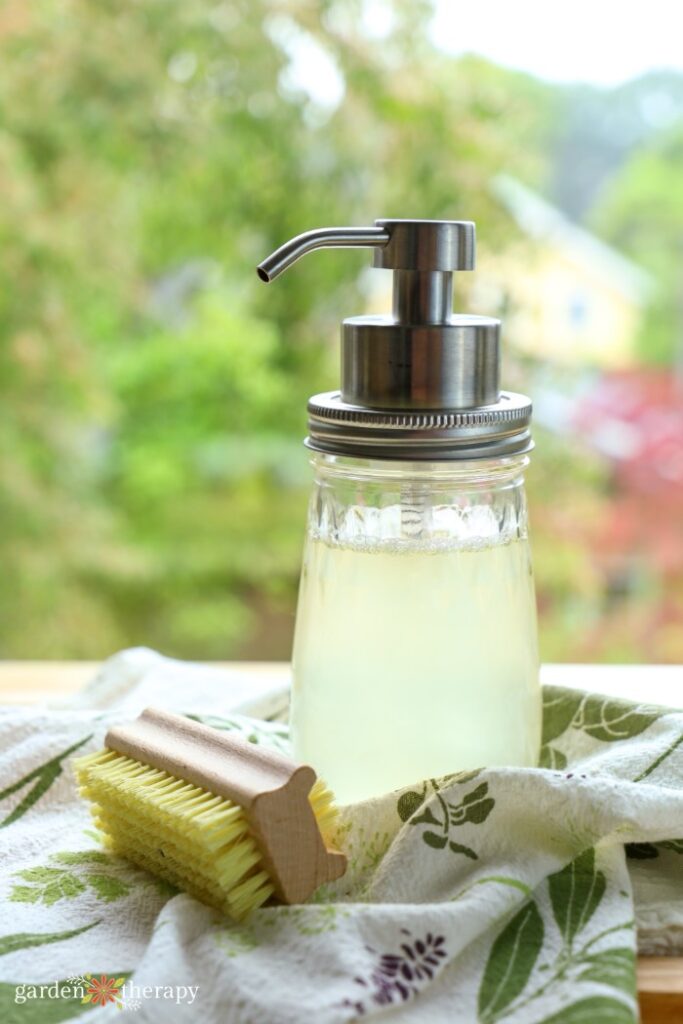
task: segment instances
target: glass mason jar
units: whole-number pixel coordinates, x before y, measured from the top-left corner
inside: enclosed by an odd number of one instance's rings
[[[529,546],[523,472],[529,461],[526,455],[464,461],[414,462],[367,460],[317,453],[313,457],[315,483],[310,505],[294,643],[291,724],[295,758],[313,765],[342,804],[457,771],[496,765],[536,765],[541,725],[535,599]]]

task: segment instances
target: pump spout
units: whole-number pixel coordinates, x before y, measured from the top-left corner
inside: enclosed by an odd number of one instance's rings
[[[305,232],[286,242],[257,266],[257,274],[263,282],[268,283],[277,277],[301,257],[314,250],[327,247],[335,248],[346,247],[373,247],[386,245],[391,237],[387,229],[377,226],[367,227],[334,227],[317,229]]]
[[[527,452],[531,445],[529,430],[531,404],[527,398],[499,390],[500,322],[495,318],[452,312],[453,273],[475,269],[475,226],[473,222],[399,219],[377,219],[373,226],[319,228],[293,237],[258,265],[259,279],[269,283],[307,252],[326,247],[370,247],[373,267],[393,271],[393,313],[348,317],[342,324],[341,382],[338,390],[313,397],[309,403],[309,447],[318,451],[358,457],[433,461],[490,457]]]

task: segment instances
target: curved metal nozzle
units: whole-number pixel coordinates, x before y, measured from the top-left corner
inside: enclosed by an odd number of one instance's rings
[[[328,247],[370,247],[386,245],[390,238],[390,232],[384,228],[374,226],[370,227],[336,227],[316,229],[301,234],[285,243],[258,265],[257,274],[262,281],[267,283],[273,280],[304,255],[316,249]]]

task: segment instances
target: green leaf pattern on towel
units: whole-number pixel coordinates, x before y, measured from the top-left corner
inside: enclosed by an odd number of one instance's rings
[[[555,747],[548,745],[544,745],[541,749],[539,759],[539,767],[557,771],[563,771],[567,766],[568,761],[565,754]]]
[[[278,722],[258,721],[245,717],[238,716],[232,717],[203,714],[188,713],[185,717],[220,730],[237,733],[248,742],[277,750],[291,757],[291,746],[288,725]]]
[[[651,843],[630,843],[626,844],[626,855],[628,859],[646,860],[657,859],[660,855],[660,851],[670,851],[683,856],[683,839],[674,839],[672,840],[666,840],[655,844]]]
[[[23,869],[13,874],[23,882],[14,885],[9,896],[10,901],[51,906],[60,901],[75,899],[89,889],[103,903],[112,903],[129,894],[135,884],[152,885],[166,895],[170,895],[175,891],[165,884],[161,887],[156,879],[103,851],[86,850],[82,851],[65,851],[52,854],[49,859],[49,864]]]
[[[543,1019],[539,1024],[636,1024],[637,1019],[634,1011],[624,1003],[614,998],[603,996],[592,996],[578,1001]]]
[[[495,800],[490,796],[488,782],[482,782],[463,796],[459,801],[448,801],[441,792],[443,785],[455,783],[465,784],[474,780],[481,773],[477,771],[460,773],[440,780],[430,780],[424,783],[422,792],[408,791],[401,794],[397,804],[397,813],[402,821],[412,826],[428,826],[422,830],[422,841],[432,849],[441,850],[448,848],[452,853],[461,854],[470,859],[477,860],[479,856],[474,849],[452,838],[452,830],[469,823],[477,825],[485,822],[495,805]],[[432,791],[427,803],[427,795],[429,787]]]
[[[639,735],[662,715],[661,709],[642,706],[634,708],[626,701],[604,699],[589,695],[584,700],[572,724],[573,728],[581,729],[590,736],[604,742],[612,742],[624,740]]]
[[[635,960],[635,955],[633,950],[627,947],[617,947],[584,957],[585,968],[579,975],[579,980],[594,981],[623,991],[630,996],[634,996]]]
[[[635,960],[633,949],[623,945],[596,950],[595,945],[608,940],[609,936],[634,929],[634,921],[626,921],[586,938],[587,928],[606,892],[606,878],[596,865],[595,849],[586,850],[547,880],[551,908],[562,942],[553,962],[544,964],[535,972],[543,944],[545,928],[537,900],[528,899],[499,933],[492,944],[481,980],[478,999],[478,1017],[480,1024],[493,1024],[524,1008],[529,1020],[533,1020],[533,1003],[559,982],[600,984],[615,991],[615,996],[589,996],[567,1006],[540,1024],[578,1024],[605,1020],[617,1024],[634,1024]],[[535,973],[535,986],[529,985]]]
[[[542,745],[545,746],[568,730],[572,724],[586,696],[581,692],[546,686],[543,690],[543,716]]]
[[[478,1004],[479,1018],[482,1024],[497,1020],[525,988],[541,950],[544,934],[543,920],[535,902],[531,900],[525,903],[497,937],[490,951],[480,986]]]
[[[570,729],[580,731],[602,742],[619,742],[639,735],[666,713],[670,709],[645,705],[634,705],[628,701],[616,700],[596,694],[568,691],[559,687],[545,686],[543,693],[543,727],[539,767],[562,771],[567,765],[567,756],[552,743]]]
[[[64,941],[84,933],[99,924],[100,919],[78,928],[61,932],[51,933],[16,933],[0,937],[0,957],[23,949]]]
[[[548,881],[549,890],[554,916],[567,947],[571,949],[576,934],[583,929],[593,915],[605,892],[606,882],[604,874],[595,868],[595,852],[592,848],[585,851],[560,871],[549,876]]]
[[[29,782],[34,782],[33,786],[20,802],[0,823],[0,828],[8,826],[22,817],[50,788],[55,781],[62,773],[64,760],[84,745],[92,738],[92,733],[69,747],[61,753],[36,768],[0,792],[0,802],[24,788]]]

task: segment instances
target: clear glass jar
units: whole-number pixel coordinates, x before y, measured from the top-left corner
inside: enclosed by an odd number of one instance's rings
[[[291,724],[295,758],[312,764],[342,803],[368,798],[422,780],[461,770],[496,765],[532,765],[537,762],[541,723],[535,603],[523,478],[528,456],[432,463],[360,460],[316,453],[312,460],[316,475],[310,506],[294,643]]]

